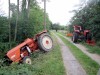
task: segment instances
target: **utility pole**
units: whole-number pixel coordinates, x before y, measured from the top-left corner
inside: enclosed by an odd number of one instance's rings
[[[9,48],[11,48],[11,30],[10,19],[10,0],[8,1],[9,9],[8,13],[9,11]]]
[[[46,30],[46,0],[44,0],[44,30]]]

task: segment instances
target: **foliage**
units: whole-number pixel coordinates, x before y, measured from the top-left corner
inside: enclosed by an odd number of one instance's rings
[[[41,9],[38,5],[37,1],[35,0],[29,0],[31,1],[30,5],[30,9],[28,13],[28,6],[26,9],[27,4],[26,6],[27,3],[25,1],[27,0],[22,0],[22,8],[20,9],[22,9],[19,13],[19,14],[18,24],[17,41],[21,42],[19,41],[23,41],[23,39],[25,39],[29,37],[33,37],[34,35],[35,34],[39,32],[43,31],[44,27],[44,22],[43,24],[44,20],[44,14],[43,9]],[[48,15],[46,16],[47,24],[47,30],[49,25],[50,25],[50,21],[48,17]],[[12,21],[13,19],[14,21],[11,22],[14,24],[13,26],[15,26],[15,21],[14,23],[15,19],[17,18],[14,19],[14,17],[12,17]],[[17,14],[12,13],[15,15]],[[11,29],[16,28],[14,27]],[[28,16],[29,14],[29,18]],[[12,33],[14,33],[13,31]]]
[[[97,46],[92,46],[87,44],[83,42],[81,43],[84,45],[85,45],[90,53],[95,53],[99,55],[100,55],[100,42],[97,42]]]
[[[62,40],[70,49],[73,54],[80,63],[85,70],[87,74],[88,75],[96,75],[98,71],[100,66],[98,65],[100,64],[98,64],[85,54],[78,48],[66,39],[62,36],[58,35]],[[83,61],[83,59],[84,59],[84,60]]]
[[[61,25],[58,23],[53,23],[55,24],[51,24],[51,29],[56,30],[66,30],[68,28],[65,26]]]
[[[25,0],[21,0],[23,1],[19,3],[21,5],[16,5],[13,3],[10,4],[10,12],[12,12],[10,19],[11,33],[11,43],[13,48],[17,43],[19,43],[23,41],[27,38],[35,37],[34,36],[34,35],[44,30],[44,22],[43,24],[44,20],[44,11],[45,10],[41,9],[36,0],[28,0],[29,1]],[[9,18],[2,16],[0,16],[0,42],[1,44],[5,43],[5,44],[9,42]],[[51,24],[51,21],[49,19],[48,14],[46,14],[47,29],[48,31]],[[2,44],[0,47],[0,50],[4,50],[1,48],[4,47]],[[29,5],[27,6],[28,5],[26,4],[30,1]],[[5,48],[9,50],[9,45],[8,47],[7,45],[8,48]],[[19,8],[21,10],[18,10],[18,6]],[[17,25],[17,30],[16,27],[16,23]],[[15,39],[16,36],[16,41]],[[16,31],[18,32],[15,32]]]
[[[6,17],[0,16],[0,42],[8,42],[8,35],[9,37],[8,32],[9,30],[8,25],[8,21]]]
[[[65,71],[62,59],[59,45],[58,45],[56,40],[52,41],[54,42],[54,46],[53,50],[47,53],[43,53],[39,51],[36,52],[31,55],[32,59],[32,65],[22,64],[20,64],[14,63],[9,66],[1,66],[0,69],[0,75],[65,75]],[[55,39],[54,35],[53,38]]]
[[[80,25],[84,28],[82,29],[87,29],[91,30],[91,32],[93,36],[96,40],[100,41],[99,37],[100,39],[100,32],[99,34],[100,30],[100,0],[88,0],[85,4],[84,3],[82,7],[82,4],[79,9],[75,11],[75,14],[72,18],[70,22],[69,28],[71,29],[68,29],[72,32],[73,31],[72,28],[73,30],[72,26],[75,25]]]

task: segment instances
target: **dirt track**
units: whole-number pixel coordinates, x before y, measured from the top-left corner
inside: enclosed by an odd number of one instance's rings
[[[96,54],[89,53],[87,50],[88,50],[86,47],[80,44],[76,44],[71,41],[71,39],[64,36],[60,34],[58,35],[62,36],[73,44],[77,47],[84,53],[88,56],[93,60],[96,61],[100,66],[100,56]]]
[[[70,51],[70,50],[62,41],[57,35],[55,35],[58,41],[60,48],[61,46],[61,51],[64,64],[66,72],[66,75],[87,75],[85,71],[77,60]]]

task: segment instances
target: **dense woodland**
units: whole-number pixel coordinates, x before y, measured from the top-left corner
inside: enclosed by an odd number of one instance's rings
[[[70,21],[70,24],[68,28],[70,32],[73,32],[73,25],[81,25],[84,29],[88,29],[91,30],[92,36],[96,41],[98,46],[99,45],[100,47],[100,0],[87,0],[89,1],[83,0],[83,2],[79,5],[79,9],[77,10],[75,10],[71,11],[75,13],[75,14]]]
[[[1,14],[0,17],[0,45],[1,43],[0,50],[1,52],[0,53],[4,52],[4,53],[8,50],[13,47],[17,44],[23,41],[27,38],[30,37],[34,37],[35,34],[40,32],[44,30],[44,10],[39,6],[37,1],[35,0],[17,0],[17,5],[14,5],[16,4],[10,2],[10,0],[8,0],[9,2],[8,1],[9,7],[9,13],[8,11],[9,15],[6,17],[5,18],[2,14],[4,13],[0,13]],[[46,27],[48,30],[51,24],[51,21],[49,19],[48,14],[46,14],[46,23],[47,25]]]

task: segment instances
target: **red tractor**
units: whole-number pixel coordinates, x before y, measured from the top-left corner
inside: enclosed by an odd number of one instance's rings
[[[53,42],[51,37],[47,34],[47,31],[44,31],[38,34],[33,38],[28,38],[23,42],[15,47],[8,51],[5,58],[6,58],[6,61],[4,62],[9,62],[10,63],[15,62],[19,62],[20,64],[20,62],[29,64],[33,63],[31,61],[30,55],[33,54],[31,53],[38,49],[43,50],[41,51],[47,52],[51,50],[53,46]]]
[[[96,41],[92,40],[92,36],[91,35],[90,30],[83,30],[81,26],[76,25],[72,26],[74,27],[74,33],[73,31],[72,41],[75,43],[79,40],[83,41],[84,39],[86,42],[87,43],[90,45],[94,45],[96,43],[94,42]]]

